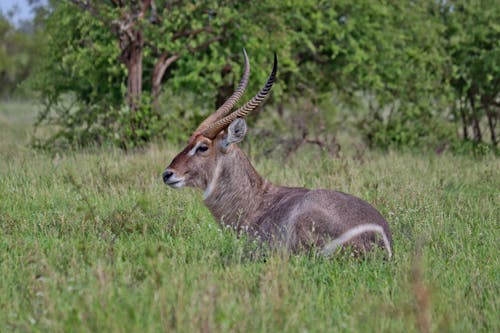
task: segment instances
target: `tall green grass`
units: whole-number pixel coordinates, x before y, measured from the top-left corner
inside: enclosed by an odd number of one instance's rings
[[[202,202],[200,193],[192,189],[172,190],[162,184],[160,174],[179,148],[168,144],[154,144],[144,151],[131,153],[107,149],[50,154],[31,150],[24,145],[25,131],[13,125],[20,123],[1,112],[0,128],[18,128],[3,135],[0,155],[0,331],[35,332],[154,332],[158,331],[251,332],[410,332],[414,331],[495,332],[500,331],[500,273],[499,269],[500,165],[498,158],[486,157],[480,160],[448,155],[415,155],[408,153],[368,153],[360,158],[345,156],[335,159],[315,151],[301,151],[287,160],[266,159],[253,152],[259,172],[276,183],[336,189],[354,194],[369,201],[387,217],[393,232],[395,257],[388,262],[375,258],[361,261],[345,256],[327,259],[305,253],[293,255],[280,251],[268,252],[246,239],[239,239],[229,230],[219,228]]]

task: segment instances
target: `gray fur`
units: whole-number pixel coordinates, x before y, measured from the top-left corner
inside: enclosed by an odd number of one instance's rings
[[[228,127],[227,132],[228,132],[221,141],[221,148],[226,149],[232,144],[238,143],[242,141],[246,135],[247,129],[246,121],[242,118],[238,118],[232,122]]]
[[[351,228],[365,224],[373,224],[381,226],[392,247],[391,235],[387,223],[377,210],[363,200],[345,193],[327,190],[315,190],[277,186],[264,179],[257,173],[241,150],[234,146],[232,150],[221,157],[217,182],[210,194],[203,200],[217,220],[224,225],[229,225],[238,230],[247,232],[252,236],[257,237],[274,245],[284,245],[294,251],[310,248],[312,246],[322,249],[331,241],[339,237]],[[384,247],[382,237],[377,237],[377,232],[366,232],[346,241],[342,246],[348,245],[361,252],[372,250],[374,243]],[[387,248],[389,256],[393,249]]]
[[[194,137],[186,148],[176,156],[164,174],[164,182],[174,188],[189,186],[204,189],[204,202],[219,223],[250,235],[274,246],[284,246],[293,251],[317,247],[324,255],[330,255],[340,248],[350,246],[357,252],[368,252],[376,246],[385,247],[390,258],[392,254],[392,240],[387,222],[376,209],[366,202],[349,194],[329,190],[276,186],[258,174],[246,156],[235,144],[243,139],[246,132],[246,122],[237,118],[228,128],[226,133],[222,132],[213,140],[200,136]],[[207,148],[199,151],[202,146]]]

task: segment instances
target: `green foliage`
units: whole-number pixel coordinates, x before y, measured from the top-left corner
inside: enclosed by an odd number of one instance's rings
[[[117,111],[123,103],[123,92],[125,72],[123,66],[116,62],[119,51],[114,44],[116,43],[109,30],[85,12],[75,11],[73,6],[67,3],[60,3],[51,13],[45,24],[45,31],[47,35],[46,46],[43,50],[42,61],[36,76],[32,80],[32,85],[42,96],[45,107],[39,115],[38,124],[49,124],[58,130],[46,143],[56,145],[64,145],[79,146],[102,142],[104,138],[114,134],[106,123],[115,126],[119,115]]]
[[[456,121],[461,121],[464,139],[472,138],[477,143],[482,143],[485,130],[481,128],[481,119],[487,118],[490,135],[490,142],[495,146],[498,142],[498,132],[496,125],[500,117],[500,107],[498,100],[500,89],[500,9],[496,1],[452,1],[444,7],[442,15],[447,28],[446,33],[446,42],[447,52],[450,58],[449,81],[454,93],[457,102],[454,106]],[[469,134],[469,127],[472,127],[472,135]]]
[[[403,2],[384,4],[372,1],[355,2],[349,1],[323,2],[310,1],[305,8],[290,3],[290,22],[296,33],[295,47],[299,73],[291,79],[297,85],[296,94],[308,93],[314,98],[329,97],[332,90],[336,91],[344,102],[355,106],[354,110],[357,114],[365,103],[369,103],[367,112],[358,120],[370,142],[376,146],[395,145],[415,147],[420,145],[420,139],[432,133],[432,128],[425,126],[415,129],[415,125],[421,123],[423,119],[442,116],[432,114],[430,110],[437,109],[436,97],[446,91],[442,86],[442,75],[446,57],[441,43],[443,27],[439,20],[437,4],[430,2]],[[322,111],[327,114],[328,109]]]
[[[142,19],[135,23],[144,36],[141,79],[142,83],[142,93],[140,99],[131,104],[126,101],[129,71],[121,33],[115,31],[124,11],[135,11],[133,4],[120,9],[110,4],[95,2],[95,11],[85,11],[70,3],[57,3],[48,17],[45,29],[49,37],[43,58],[43,64],[33,82],[36,90],[40,92],[46,106],[39,119],[40,125],[55,125],[60,131],[47,141],[40,141],[46,146],[62,145],[79,146],[97,143],[111,142],[123,147],[131,147],[143,144],[158,136],[168,137],[178,140],[181,136],[173,136],[169,128],[179,124],[166,121],[173,118],[182,119],[186,111],[184,106],[173,108],[176,102],[165,101],[165,96],[159,104],[154,85],[157,66],[169,57],[179,55],[178,59],[167,68],[164,76],[159,78],[166,90],[177,95],[195,94],[198,103],[210,106],[203,109],[205,116],[213,110],[218,89],[222,86],[230,86],[231,90],[239,80],[242,70],[242,48],[246,46],[252,60],[252,78],[246,99],[255,93],[267,76],[272,59],[272,39],[267,37],[272,25],[255,24],[270,19],[264,15],[255,21],[256,14],[262,7],[241,5],[230,2],[227,6],[218,2],[205,2],[194,5],[187,3],[171,5],[156,1],[155,19]],[[220,68],[229,68],[229,73],[222,73]],[[201,116],[197,115],[191,119],[199,120]],[[191,131],[195,123],[190,123]]]
[[[499,7],[492,1],[414,1],[392,2],[362,1],[267,1],[251,2],[229,1],[178,2],[158,1],[141,16],[140,2],[115,2],[90,1],[86,4],[76,1],[55,3],[44,25],[48,40],[34,86],[46,103],[46,108],[40,115],[40,124],[55,125],[60,132],[46,144],[77,146],[110,143],[126,148],[141,145],[157,137],[179,140],[185,137],[178,129],[192,130],[202,118],[212,111],[232,92],[242,73],[241,48],[247,48],[252,64],[250,85],[243,100],[251,97],[265,80],[271,64],[273,51],[277,51],[280,61],[278,81],[273,90],[272,102],[284,111],[280,120],[289,128],[297,127],[297,120],[317,135],[329,135],[346,122],[354,124],[371,147],[435,148],[444,145],[459,146],[457,124],[462,121],[465,141],[471,137],[465,133],[471,125],[476,143],[486,142],[479,133],[486,123],[491,133],[490,144],[496,145],[495,131],[498,118],[499,66]],[[135,74],[129,46],[133,44],[133,33],[141,37],[140,75]],[[141,92],[135,92],[130,82],[141,81]],[[191,110],[176,101],[189,98]],[[341,113],[341,109],[351,111],[349,115]],[[296,106],[309,104],[304,110]]]
[[[27,79],[31,72],[31,70],[37,60],[37,52],[40,44],[39,35],[33,32],[22,31],[29,28],[26,26],[16,27],[11,24],[6,17],[5,18],[0,11],[0,98],[5,98],[17,96],[29,95],[27,89],[20,88],[20,84]]]

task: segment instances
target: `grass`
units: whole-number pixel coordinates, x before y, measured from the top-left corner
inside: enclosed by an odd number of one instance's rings
[[[367,153],[361,158],[343,157],[336,159],[311,151],[302,151],[285,161],[266,159],[253,152],[256,169],[275,183],[337,189],[357,195],[374,204],[387,218],[393,231],[395,258],[389,262],[377,259],[360,261],[347,257],[326,259],[307,254],[293,255],[280,252],[265,253],[248,240],[237,238],[230,230],[221,230],[203,205],[200,192],[187,189],[175,191],[162,184],[160,174],[179,148],[168,144],[153,144],[143,152],[127,153],[115,150],[71,151],[55,155],[32,150],[25,145],[32,117],[26,104],[9,103],[0,105],[0,128],[2,132],[0,169],[0,332],[154,332],[158,331],[203,332],[417,332],[500,332],[500,274],[499,269],[500,161],[492,156],[479,160],[448,155],[416,155],[408,153]]]

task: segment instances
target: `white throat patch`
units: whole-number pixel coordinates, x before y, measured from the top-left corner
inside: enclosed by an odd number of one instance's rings
[[[203,194],[203,198],[204,200],[208,198],[211,194],[213,191],[215,187],[217,182],[220,175],[221,169],[221,160],[219,159],[218,158],[217,162],[212,178],[210,182],[205,190]]]

